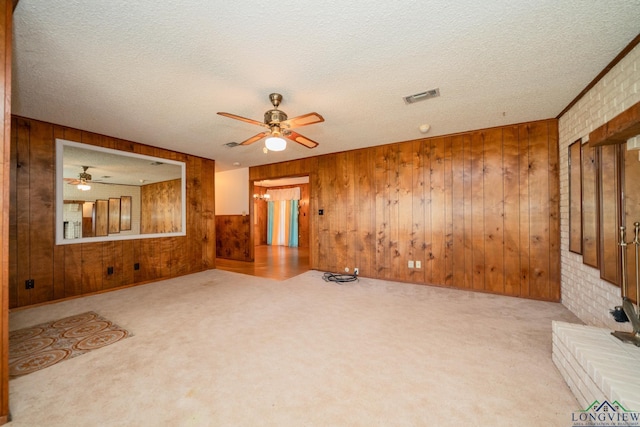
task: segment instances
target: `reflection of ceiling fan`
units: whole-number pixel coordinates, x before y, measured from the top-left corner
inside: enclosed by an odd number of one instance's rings
[[[90,166],[82,166],[83,170],[79,175],[77,179],[69,178],[64,179],[68,184],[73,185],[77,185],[77,188],[83,191],[91,190],[91,186],[88,183],[91,181],[92,177],[87,171]]]
[[[284,137],[296,142],[308,148],[312,148],[317,147],[318,143],[310,139],[291,130],[298,127],[319,123],[324,121],[323,117],[315,112],[289,119],[285,113],[277,108],[282,100],[282,94],[273,93],[268,96],[274,108],[265,112],[264,119],[264,123],[228,113],[222,112],[218,112],[217,114],[234,119],[264,127],[268,129],[244,141],[237,145],[249,145],[265,137],[268,137],[265,143],[266,148],[272,151],[283,151],[286,147],[286,141],[281,137]]]

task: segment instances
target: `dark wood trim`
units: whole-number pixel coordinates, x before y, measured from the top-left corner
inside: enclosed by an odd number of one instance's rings
[[[637,45],[640,43],[640,34],[638,34],[598,75],[560,112],[556,118],[559,119],[568,111],[584,96],[616,65]]]
[[[601,126],[589,133],[589,142],[593,147],[606,145],[621,144],[625,143],[627,140],[640,134],[640,101],[605,123]]]
[[[255,238],[256,240],[255,231],[255,226],[256,214],[254,205],[255,201],[253,198],[253,196],[255,189],[254,180],[250,180],[249,185],[249,217],[250,221],[249,242],[249,261],[254,263],[255,259]]]
[[[2,177],[2,194],[0,201],[2,213],[0,253],[1,272],[0,281],[0,425],[8,422],[10,418],[9,411],[9,378],[8,374],[9,332],[8,324],[9,290],[9,251],[10,229],[9,224],[10,194],[11,122],[11,86],[12,78],[11,74],[12,54],[12,20],[13,2],[3,0],[0,4],[2,12],[2,23],[0,28],[3,35],[3,47],[1,52],[2,62],[0,69],[0,87],[2,91],[3,120],[2,145],[2,151],[0,165],[0,173]]]

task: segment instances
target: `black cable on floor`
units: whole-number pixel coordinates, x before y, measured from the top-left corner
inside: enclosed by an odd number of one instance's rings
[[[323,280],[327,282],[334,282],[341,283],[357,281],[358,279],[357,275],[355,274],[339,274],[327,272],[323,274]]]

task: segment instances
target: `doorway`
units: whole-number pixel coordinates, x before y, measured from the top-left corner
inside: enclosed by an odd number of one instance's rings
[[[279,269],[291,269],[292,273],[305,271],[309,269],[309,247],[310,243],[309,230],[309,213],[310,191],[309,175],[303,176],[264,180],[253,182],[254,242],[254,251],[256,265],[264,264]],[[299,189],[299,199],[297,203],[297,225],[296,229],[297,235],[295,239],[288,239],[296,243],[290,244],[281,241],[276,244],[277,240],[273,232],[274,205],[278,204],[268,195]],[[271,203],[271,210],[268,209]]]
[[[216,262],[217,268],[261,277],[284,280],[310,270],[310,180],[308,175],[294,177],[273,179],[250,182],[251,204],[250,208],[251,224],[250,234],[251,256],[252,262],[228,260],[218,258]],[[300,188],[300,194],[298,202],[297,215],[298,224],[297,231],[297,246],[280,245],[268,244],[268,211],[269,199],[266,195],[274,190],[282,190]]]

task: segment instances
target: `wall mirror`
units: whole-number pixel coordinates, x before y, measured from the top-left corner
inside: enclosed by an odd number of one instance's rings
[[[181,236],[186,235],[186,164],[182,162],[57,139],[56,144],[56,244],[68,244],[146,238]]]

